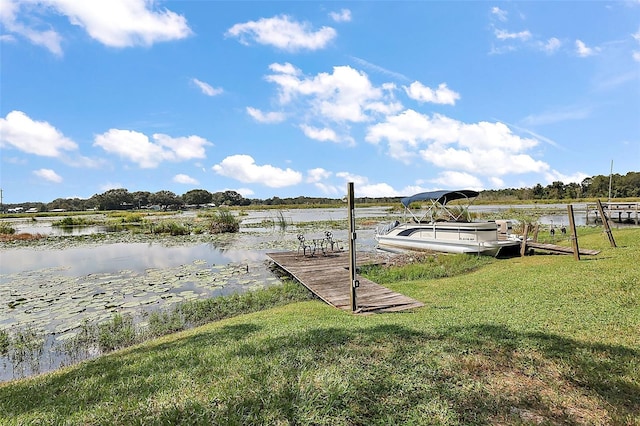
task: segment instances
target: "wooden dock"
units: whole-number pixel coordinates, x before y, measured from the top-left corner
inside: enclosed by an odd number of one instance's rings
[[[300,252],[276,252],[267,254],[276,264],[291,275],[326,303],[340,309],[351,311],[350,293],[351,287],[349,269],[349,252],[330,252],[325,255],[319,254],[312,256],[304,255]],[[370,313],[395,312],[425,306],[421,302],[390,290],[365,278],[358,276],[359,286],[356,290],[357,313]],[[364,256],[358,256],[357,261],[358,266],[372,262],[371,258]]]
[[[604,212],[610,221],[614,221],[620,223],[635,223],[635,225],[640,225],[640,202],[606,202],[602,204]],[[601,215],[595,203],[588,203],[586,207],[586,220],[588,224],[589,222],[590,215],[593,215],[595,222],[602,221]]]
[[[554,244],[533,242],[531,241],[526,241],[526,249],[539,249],[547,251],[558,254],[573,254],[573,247],[562,246]],[[580,255],[596,255],[601,252],[598,250],[579,248]]]

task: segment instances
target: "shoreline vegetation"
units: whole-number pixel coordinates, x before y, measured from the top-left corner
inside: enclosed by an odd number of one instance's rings
[[[0,205],[0,213],[17,214],[24,212],[31,214],[37,214],[42,212],[55,213],[70,211],[91,211],[143,210],[163,212],[205,207],[235,206],[265,208],[276,206],[280,208],[295,208],[292,206],[315,207],[325,206],[337,207],[344,206],[345,198],[308,197],[304,196],[281,198],[276,196],[266,199],[249,199],[232,190],[212,193],[204,189],[192,189],[181,195],[165,190],[155,192],[143,191],[130,192],[125,188],[118,188],[94,195],[88,199],[72,198],[59,198],[47,203],[33,201]],[[609,176],[599,175],[583,179],[581,183],[564,183],[559,180],[545,186],[537,184],[532,187],[482,190],[475,204],[524,204],[528,203],[545,204],[552,202],[566,203],[593,202],[597,199],[612,198],[621,201],[640,201],[640,172],[630,171],[624,175],[614,174]],[[354,203],[364,205],[396,205],[402,197],[393,197],[356,197]]]
[[[570,256],[542,255],[496,260],[457,255],[417,256],[395,264],[362,269],[362,274],[388,287],[425,303],[425,307],[408,313],[356,315],[337,310],[309,297],[302,287],[289,280],[277,287],[235,296],[235,300],[201,300],[189,310],[158,312],[152,320],[156,337],[120,350],[124,344],[106,339],[118,335],[126,342],[131,336],[126,318],[120,317],[84,336],[114,352],[39,376],[0,383],[0,424],[332,424],[366,425],[377,424],[640,424],[640,263],[640,228],[613,229],[618,248],[611,248],[601,230],[579,229],[581,246],[599,249],[601,254],[577,262]],[[8,347],[10,338],[0,334],[0,349]]]

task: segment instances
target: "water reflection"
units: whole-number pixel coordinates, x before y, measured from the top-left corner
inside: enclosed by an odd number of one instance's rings
[[[169,247],[155,243],[115,243],[96,246],[63,249],[54,249],[35,250],[25,249],[4,250],[2,254],[2,275],[25,271],[47,268],[65,268],[66,275],[82,275],[93,273],[111,272],[125,269],[143,273],[147,268],[159,268],[172,267],[191,262],[195,259],[201,259],[211,264],[224,264],[232,262],[259,262],[265,259],[264,253],[248,250],[241,250],[228,248],[221,249],[212,244],[202,244],[191,246],[177,246]]]

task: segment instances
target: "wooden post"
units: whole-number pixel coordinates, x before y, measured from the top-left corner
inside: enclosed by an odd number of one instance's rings
[[[536,223],[534,227],[534,231],[533,236],[532,238],[533,242],[537,242],[538,240],[539,227],[539,223]]]
[[[354,203],[354,182],[348,182],[348,192],[347,197],[348,201],[349,243],[350,262],[349,266],[350,280],[350,287],[351,285],[350,296],[351,308],[352,312],[357,312],[357,307],[356,288],[360,285],[356,277],[356,243],[355,245],[356,237],[355,226]]]
[[[608,218],[605,214],[603,209],[602,204],[598,198],[597,202],[597,207],[600,214],[603,220],[603,225],[606,233],[610,242],[611,247],[616,247],[616,244],[610,227]]]
[[[579,251],[578,240],[575,223],[573,209],[572,205],[569,204],[567,207],[568,209],[568,215],[570,228],[572,245],[573,249],[574,259],[576,260],[580,260],[580,255]]]
[[[521,257],[525,256],[526,252],[526,246],[528,237],[529,229],[529,224],[525,223],[522,239],[521,244],[520,253]]]

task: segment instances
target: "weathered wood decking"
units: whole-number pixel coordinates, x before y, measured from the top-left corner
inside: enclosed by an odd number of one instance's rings
[[[349,254],[345,252],[331,252],[326,255],[307,256],[297,252],[276,252],[267,254],[276,264],[286,271],[321,299],[330,305],[345,310],[351,310],[350,293]],[[425,306],[421,302],[390,290],[365,278],[358,276],[359,286],[356,291],[357,313],[380,312],[394,312]],[[357,263],[360,265],[371,260],[358,256]]]
[[[542,243],[527,241],[525,246],[528,248],[544,250],[554,253],[561,254],[573,254],[573,248],[571,247],[556,245],[557,244]],[[592,249],[579,248],[580,255],[597,255],[601,251]]]

